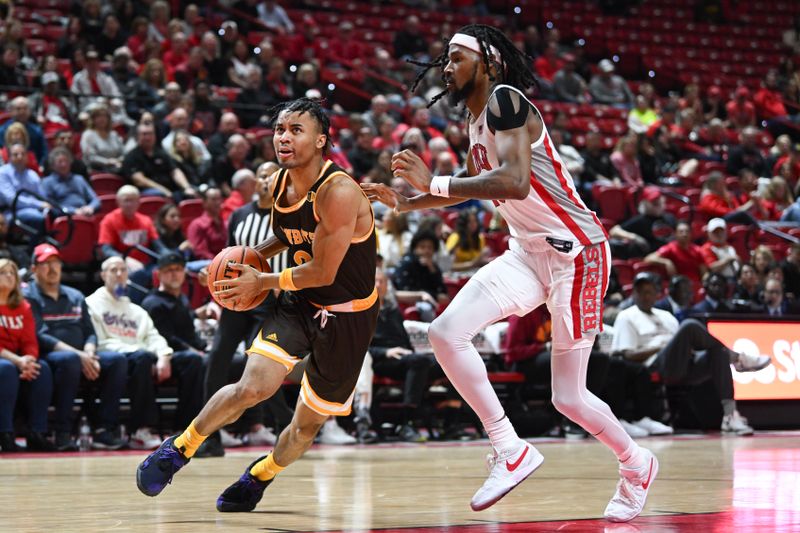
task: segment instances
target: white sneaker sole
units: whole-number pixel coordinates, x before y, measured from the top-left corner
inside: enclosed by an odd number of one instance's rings
[[[490,500],[476,503],[473,499],[470,504],[471,509],[476,512],[484,510],[495,504],[535,472],[542,464],[544,460],[544,456],[530,444],[526,444],[535,455],[527,469],[520,472],[514,477],[515,483],[506,489],[504,492],[500,493]]]
[[[640,515],[646,504],[647,498],[649,491],[657,476],[659,469],[659,463],[654,454],[652,457],[653,465],[650,474],[647,487],[645,491],[641,509],[640,509],[630,516],[617,516],[605,514],[605,518],[609,521],[614,522],[628,522]]]

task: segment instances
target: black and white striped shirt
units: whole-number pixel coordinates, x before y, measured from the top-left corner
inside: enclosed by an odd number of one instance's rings
[[[258,207],[257,202],[252,202],[233,212],[228,221],[228,246],[243,245],[253,247],[263,242],[273,235],[271,224],[271,210]],[[279,272],[290,266],[287,250],[269,259],[270,267],[273,272]]]

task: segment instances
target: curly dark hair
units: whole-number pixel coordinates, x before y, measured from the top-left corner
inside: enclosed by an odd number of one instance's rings
[[[466,251],[475,250],[481,251],[480,238],[480,222],[477,211],[473,209],[465,209],[460,212],[455,225],[455,232],[459,237],[457,247],[462,250]],[[478,221],[478,226],[475,232],[470,233],[468,227],[471,216],[475,216]]]
[[[286,111],[290,113],[296,112],[300,114],[307,113],[317,122],[321,133],[326,136],[326,143],[323,149],[323,154],[327,154],[331,145],[330,124],[330,120],[326,112],[318,100],[304,97],[298,99],[278,104],[272,107],[269,111],[271,122],[270,126],[274,129],[277,118],[281,112]]]
[[[533,60],[530,56],[519,50],[503,32],[495,27],[481,24],[471,24],[461,28],[456,32],[472,36],[478,40],[482,53],[482,57],[491,81],[504,83],[523,91],[531,87],[536,87],[536,81],[530,66]],[[436,67],[443,70],[448,61],[448,39],[445,43],[444,52],[430,62],[408,61],[424,68],[418,73],[411,90],[412,94],[430,69]],[[430,107],[447,94],[447,89],[434,96],[427,106]],[[498,50],[502,63],[497,62],[490,50],[492,46]],[[491,74],[491,66],[495,66],[499,80]]]

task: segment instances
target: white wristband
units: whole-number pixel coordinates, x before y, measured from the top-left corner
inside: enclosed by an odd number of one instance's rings
[[[430,186],[430,193],[435,196],[444,197],[449,197],[449,187],[451,176],[433,176]]]

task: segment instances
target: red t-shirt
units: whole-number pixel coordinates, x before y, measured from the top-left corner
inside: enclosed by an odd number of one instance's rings
[[[0,341],[0,348],[8,350],[19,356],[30,355],[39,358],[39,351],[34,318],[29,303],[24,299],[18,307],[12,308],[7,305],[0,305]]]
[[[751,124],[755,121],[755,107],[750,101],[745,101],[741,106],[735,101],[731,101],[726,104],[726,111],[729,118],[735,127],[742,127]]]
[[[138,244],[147,247],[153,241],[159,238],[152,220],[143,214],[135,213],[133,219],[128,219],[123,216],[121,209],[117,208],[104,217],[100,225],[98,243],[102,245],[108,244],[122,254],[131,247]],[[149,257],[141,251],[135,250],[128,255],[133,258],[146,263],[150,261]]]
[[[754,97],[754,102],[759,117],[767,120],[780,117],[784,117],[788,114],[780,92],[771,90],[764,87],[757,91]]]
[[[706,193],[701,198],[697,209],[702,213],[707,215],[710,217],[722,217],[729,213],[738,206],[736,199],[732,195],[730,202],[721,196],[710,193]]]
[[[214,221],[207,213],[203,213],[201,216],[193,220],[189,225],[187,229],[187,238],[192,245],[193,256],[197,259],[206,259],[211,260],[227,245],[227,236],[225,223],[221,221]]]
[[[233,190],[228,198],[224,200],[221,210],[221,217],[224,223],[226,223],[231,214],[240,207],[244,206],[246,202],[241,194],[238,190]]]
[[[677,241],[673,241],[657,249],[657,254],[661,257],[671,260],[674,264],[679,274],[685,275],[691,280],[699,283],[701,278],[699,266],[706,264],[700,247],[694,244],[690,243],[687,248],[683,248],[678,245]]]

